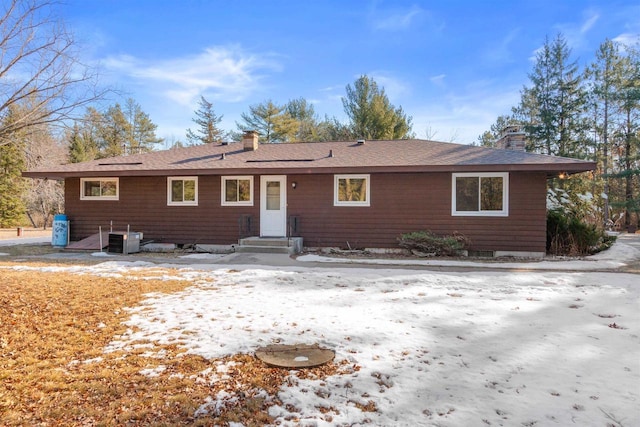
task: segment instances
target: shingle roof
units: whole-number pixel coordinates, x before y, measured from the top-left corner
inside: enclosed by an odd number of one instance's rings
[[[288,174],[388,172],[425,172],[542,171],[552,174],[560,172],[581,172],[595,169],[595,163],[573,159],[506,150],[413,139],[415,140],[370,141],[360,144],[356,141],[276,144],[261,144],[256,151],[244,151],[242,143],[231,143],[227,145],[208,144],[142,154],[108,158],[86,162],[46,167],[25,172],[23,176],[56,178],[79,177],[185,175],[256,174]]]

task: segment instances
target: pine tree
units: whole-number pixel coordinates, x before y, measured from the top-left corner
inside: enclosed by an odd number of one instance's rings
[[[260,136],[260,141],[265,143],[282,142],[290,142],[294,140],[299,127],[298,121],[292,117],[286,109],[286,106],[279,106],[275,104],[270,99],[260,104],[254,105],[249,107],[249,113],[242,113],[241,116],[243,123],[238,124],[238,128],[243,131],[250,130],[256,130]]]
[[[85,138],[83,130],[76,121],[67,135],[68,147],[68,155],[70,163],[77,163],[95,159],[97,152],[97,147],[94,141]]]
[[[25,135],[26,129],[17,130],[10,134],[6,134],[5,138],[10,139],[11,143],[0,145],[0,227],[10,227],[19,224],[23,218],[26,208],[22,199],[22,194],[25,188],[24,181],[21,175],[25,165]],[[0,123],[0,126],[4,126],[11,127],[14,119],[24,116],[23,112],[17,110],[25,110],[21,105],[13,104],[7,113]]]
[[[622,205],[625,211],[625,227],[637,228],[639,220],[638,215],[640,211],[640,51],[636,48],[628,48],[628,55],[622,60],[622,80],[619,93],[619,100],[621,104],[621,114],[622,118],[618,133],[621,139],[621,155],[619,156],[620,172],[613,176],[624,180],[623,200]]]
[[[412,137],[412,118],[404,113],[401,107],[394,107],[389,101],[383,88],[380,89],[375,81],[364,74],[352,85],[346,85],[346,96],[342,98],[343,107],[349,119],[352,133],[360,138],[373,139],[404,139]]]
[[[147,113],[143,112],[141,106],[130,97],[125,104],[125,114],[129,124],[128,129],[129,133],[126,139],[126,150],[125,154],[137,154],[143,152],[148,152],[153,150],[154,146],[163,142],[163,139],[157,137],[155,133],[157,125],[152,122]]]
[[[514,109],[515,118],[524,123],[524,131],[528,134],[530,151],[540,152],[544,154],[573,157],[585,157],[584,145],[586,126],[583,114],[586,106],[586,96],[576,62],[570,62],[571,51],[562,35],[559,34],[551,43],[547,38],[543,47],[537,55],[533,71],[528,75],[533,86],[522,90],[520,105]]]
[[[94,111],[90,112],[94,115],[87,122],[87,135],[82,136],[86,139],[95,136],[99,150],[96,157],[101,158],[142,153],[151,151],[164,140],[157,137],[155,133],[157,126],[133,99],[128,99],[124,111],[118,103],[108,108],[104,114],[98,114]]]
[[[295,136],[295,140],[303,142],[317,141],[319,139],[318,124],[317,116],[313,105],[303,98],[298,98],[289,101],[286,106],[286,110],[292,118],[296,120],[299,126]]]
[[[592,120],[591,127],[595,136],[593,141],[595,158],[598,162],[600,173],[603,179],[603,192],[606,196],[603,202],[603,220],[606,224],[609,219],[609,210],[610,190],[609,175],[611,166],[611,155],[614,151],[612,146],[615,142],[614,131],[620,109],[618,92],[621,88],[622,80],[622,58],[619,52],[619,46],[610,40],[606,40],[600,46],[596,54],[595,62],[590,65],[584,73],[589,82],[589,99],[592,112]]]
[[[71,130],[67,132],[66,138],[68,145],[68,157],[70,162],[75,163],[92,160],[96,158],[99,154],[100,140],[100,134],[104,121],[104,117],[94,107],[88,107],[83,118],[75,121]]]
[[[350,126],[339,121],[334,117],[329,117],[325,115],[325,119],[318,124],[317,129],[318,134],[317,141],[351,141],[358,138],[352,131]]]
[[[23,147],[22,143],[13,138],[11,144],[0,145],[0,195],[0,228],[5,227],[10,227],[20,223],[26,210],[23,202],[21,196],[24,189],[24,182],[22,181],[21,174],[24,163],[21,151]]]
[[[213,108],[213,104],[208,101],[202,95],[198,104],[198,110],[194,111],[196,117],[191,120],[199,126],[195,131],[188,129],[186,134],[187,138],[192,144],[222,142],[224,135],[224,133],[218,126],[223,117],[216,114]]]
[[[99,151],[98,158],[103,158],[119,156],[126,153],[127,141],[132,132],[130,124],[120,106],[117,102],[115,105],[108,108],[106,112],[102,115],[102,121],[97,129],[97,133],[99,140]]]

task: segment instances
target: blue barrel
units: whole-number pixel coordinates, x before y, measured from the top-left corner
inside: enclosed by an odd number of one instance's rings
[[[64,247],[67,246],[68,238],[68,227],[67,216],[63,214],[56,214],[54,218],[52,226],[52,246]]]

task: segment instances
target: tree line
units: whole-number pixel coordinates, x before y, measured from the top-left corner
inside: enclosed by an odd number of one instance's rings
[[[281,105],[269,100],[250,106],[247,112],[242,113],[234,131],[225,131],[218,126],[224,116],[217,114],[212,103],[201,95],[192,121],[198,126],[185,130],[187,142],[175,141],[173,147],[241,140],[243,131],[252,130],[258,132],[260,143],[279,143],[342,140],[352,140],[357,138],[376,139],[405,139],[413,137],[411,117],[406,115],[401,107],[393,107],[383,89],[370,77],[363,75],[346,88],[346,95],[342,100],[349,122],[345,124],[326,116],[321,121],[312,103],[303,98],[298,98]],[[164,140],[157,137],[155,132],[157,127],[136,101],[129,98],[122,108],[118,102],[101,113],[95,107],[88,107],[84,116],[74,121],[71,129],[66,133],[65,140],[69,146],[69,162],[79,162],[101,158],[149,152],[157,148]]]
[[[529,75],[530,84],[522,88],[520,103],[512,108],[510,114],[499,116],[491,127],[478,138],[478,145],[493,147],[506,125],[519,125],[527,136],[527,151],[545,154],[597,161],[597,170],[594,174],[577,176],[556,184],[564,193],[573,198],[573,204],[588,212],[591,207],[594,222],[612,225],[616,223],[624,228],[637,226],[640,206],[640,46],[629,46],[607,39],[599,47],[592,62],[581,69],[571,55],[571,50],[561,33],[553,39],[547,39],[536,55],[536,61]],[[586,203],[580,203],[578,195],[590,195]]]

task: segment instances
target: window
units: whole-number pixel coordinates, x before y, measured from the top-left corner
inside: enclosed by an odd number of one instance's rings
[[[119,178],[81,178],[80,185],[81,187],[80,200],[119,200]]]
[[[167,204],[170,205],[193,206],[197,206],[198,202],[198,182],[197,177],[168,177],[167,186]]]
[[[457,216],[508,216],[508,173],[461,173],[452,175],[452,215]]]
[[[266,186],[266,210],[281,210],[281,200],[280,181],[267,181]]]
[[[222,198],[221,202],[223,206],[253,206],[253,176],[237,176],[235,177],[229,176],[227,177],[222,177]]]
[[[370,179],[369,175],[334,175],[334,206],[370,206]]]

